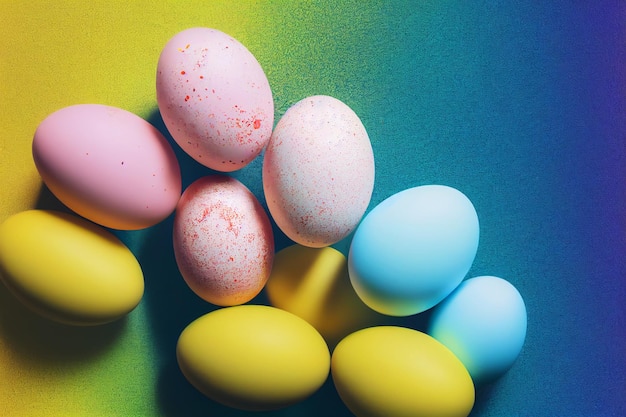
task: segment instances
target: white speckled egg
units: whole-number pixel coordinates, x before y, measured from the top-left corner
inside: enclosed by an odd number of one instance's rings
[[[162,51],[157,65],[156,88],[158,106],[165,124],[174,139],[183,150],[201,164],[218,171],[229,172],[242,168],[258,156],[270,138],[274,121],[274,106],[272,93],[266,76],[258,61],[248,49],[235,39],[220,31],[208,28],[197,27],[182,31],[169,40]]]
[[[256,198],[242,183],[235,179],[224,175],[211,175],[196,180],[184,192],[177,207],[174,220],[173,243],[176,262],[185,281],[196,294],[208,302],[222,306],[231,306],[245,303],[253,298],[261,291],[268,279],[273,261],[274,251],[273,235],[269,218]]]
[[[298,102],[288,109],[276,126],[264,156],[263,171],[263,186],[269,210],[280,229],[295,242],[308,247],[325,247],[337,242],[348,236],[357,226],[369,204],[374,184],[374,157],[368,135],[360,119],[352,109],[338,99],[327,96],[312,96]]]

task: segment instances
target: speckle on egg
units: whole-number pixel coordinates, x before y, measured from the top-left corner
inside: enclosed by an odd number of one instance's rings
[[[191,28],[176,34],[165,46],[161,53],[158,64],[156,87],[158,106],[166,126],[179,146],[199,163],[218,171],[229,172],[242,168],[259,155],[269,140],[274,122],[274,103],[269,83],[259,63],[246,47],[231,37],[215,29],[203,28]],[[205,96],[196,92],[205,90]]]
[[[328,96],[313,96],[300,101],[288,109],[275,128],[264,157],[263,172],[263,186],[269,209],[277,224],[286,235],[296,242],[308,247],[324,247],[335,243],[349,235],[358,224],[369,204],[374,184],[374,158],[368,135],[358,116],[343,102]]]
[[[199,296],[209,302],[222,306],[242,304],[250,300],[260,292],[268,279],[273,261],[274,249],[273,236],[269,218],[256,198],[244,185],[234,178],[221,175],[213,175],[198,179],[185,190],[178,205],[174,221],[174,250],[177,264],[182,275],[189,287]]]

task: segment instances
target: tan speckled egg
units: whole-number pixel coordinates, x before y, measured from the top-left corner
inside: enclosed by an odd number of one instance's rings
[[[274,249],[273,234],[269,218],[256,198],[242,183],[235,179],[224,175],[211,175],[196,180],[184,192],[178,204],[174,220],[173,243],[176,261],[181,274],[188,285],[198,296],[211,303],[222,306],[238,305],[248,302],[261,291],[268,279],[273,261]]]
[[[374,157],[368,135],[361,121],[354,111],[340,100],[327,96],[312,96],[298,102],[288,109],[276,126],[264,155],[263,170],[263,187],[269,210],[279,228],[293,241],[307,247],[325,247],[337,242],[348,236],[357,226],[369,204],[374,184]]]

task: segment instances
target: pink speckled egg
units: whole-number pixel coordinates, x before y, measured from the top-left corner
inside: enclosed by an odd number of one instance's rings
[[[243,184],[234,178],[223,175],[210,175],[194,181],[184,192],[177,207],[174,220],[173,239],[175,258],[179,269],[188,286],[199,296],[210,303],[222,306],[229,306],[242,304],[252,299],[261,291],[268,279],[273,261],[274,251],[273,234],[269,218],[256,198]]]
[[[339,100],[328,96],[312,96],[298,102],[288,109],[275,128],[264,156],[263,167],[263,187],[269,210],[280,229],[295,242],[308,247],[324,247],[337,242],[348,236],[357,226],[369,204],[374,184],[374,158],[368,135],[361,121],[352,109]]]
[[[113,229],[134,230],[149,227],[163,220],[173,212],[180,197],[182,188],[180,167],[172,148],[163,135],[147,121],[136,115],[120,108],[97,104],[79,104],[60,109],[47,116],[39,125],[34,135],[32,149],[35,164],[45,184],[57,198],[76,213],[96,223]]]
[[[274,104],[270,86],[262,67],[250,51],[238,41],[223,32],[214,29],[197,27],[182,31],[169,40],[162,51],[157,65],[156,88],[158,106],[166,126],[177,143],[188,154],[201,164],[218,171],[229,172],[242,168],[258,156],[270,138],[274,121]]]

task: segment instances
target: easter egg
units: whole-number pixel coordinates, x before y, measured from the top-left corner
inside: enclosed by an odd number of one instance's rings
[[[156,89],[158,106],[165,125],[178,145],[197,162],[212,169],[224,172],[234,171],[245,166],[260,154],[270,138],[274,122],[274,104],[270,86],[262,67],[250,51],[236,39],[216,29],[195,27],[177,33],[165,44],[158,61],[156,79]]]
[[[357,226],[369,204],[374,184],[374,158],[368,135],[361,121],[352,109],[339,100],[328,96],[312,96],[304,99],[291,106],[276,125],[263,159],[263,186],[268,208],[278,227],[294,242],[311,247],[325,247],[337,242],[348,236]]]
[[[441,185],[426,185],[408,189],[395,194],[378,204],[361,222],[355,233],[350,247],[348,261],[351,282],[360,298],[372,309],[391,316],[406,316],[423,312],[440,302],[458,286],[470,269],[477,251],[479,238],[479,224],[477,214],[471,201],[457,189]]]
[[[173,229],[173,243],[175,258],[179,269],[188,286],[199,296],[210,303],[222,306],[241,304],[250,300],[262,290],[270,274],[274,253],[273,233],[268,216],[254,195],[240,182],[234,178],[223,175],[211,175],[195,180],[183,193],[176,210]]]
[[[525,340],[527,325],[527,316],[524,302],[520,294],[512,284],[502,278],[491,276],[480,276],[465,281],[441,303],[434,308],[429,326],[428,333],[450,349],[464,363],[475,383],[490,382],[503,374],[511,367],[521,351]]]
[[[131,312],[142,299],[144,288],[143,273],[137,260],[129,249],[112,234],[103,228],[74,215],[59,212],[39,210],[28,210],[11,216],[0,225],[0,276],[9,290],[28,307],[43,316],[62,323],[74,325],[98,325],[116,320]]]
[[[347,266],[347,259],[342,253],[331,247],[311,248],[296,244],[281,250],[275,255],[273,267],[265,288],[269,300],[272,305],[298,315],[314,326],[332,348],[344,337],[356,330],[381,322],[385,317],[379,315],[364,304],[355,293],[350,283]]]
[[[333,351],[331,362],[331,372],[333,381],[340,397],[352,413],[358,417],[402,417],[406,416],[419,417],[466,417],[473,407],[475,395],[473,383],[466,369],[456,356],[443,345],[428,335],[413,329],[393,326],[379,326],[363,329],[351,334],[342,340]]]
[[[277,409],[293,404],[305,399],[318,390],[328,377],[330,362],[329,350],[321,335],[306,321],[290,313],[270,306],[252,305],[242,305],[215,310],[195,320],[184,329],[179,338],[176,351],[179,367],[189,382],[202,393],[215,401],[234,408],[257,411]]]
[[[76,213],[94,222],[109,228],[128,230],[142,229],[159,223],[173,212],[180,196],[182,187],[180,168],[173,150],[163,135],[148,122],[134,114],[119,108],[97,104],[79,104],[61,109],[49,115],[38,126],[33,138],[32,151],[35,164],[45,184],[58,199]]]

